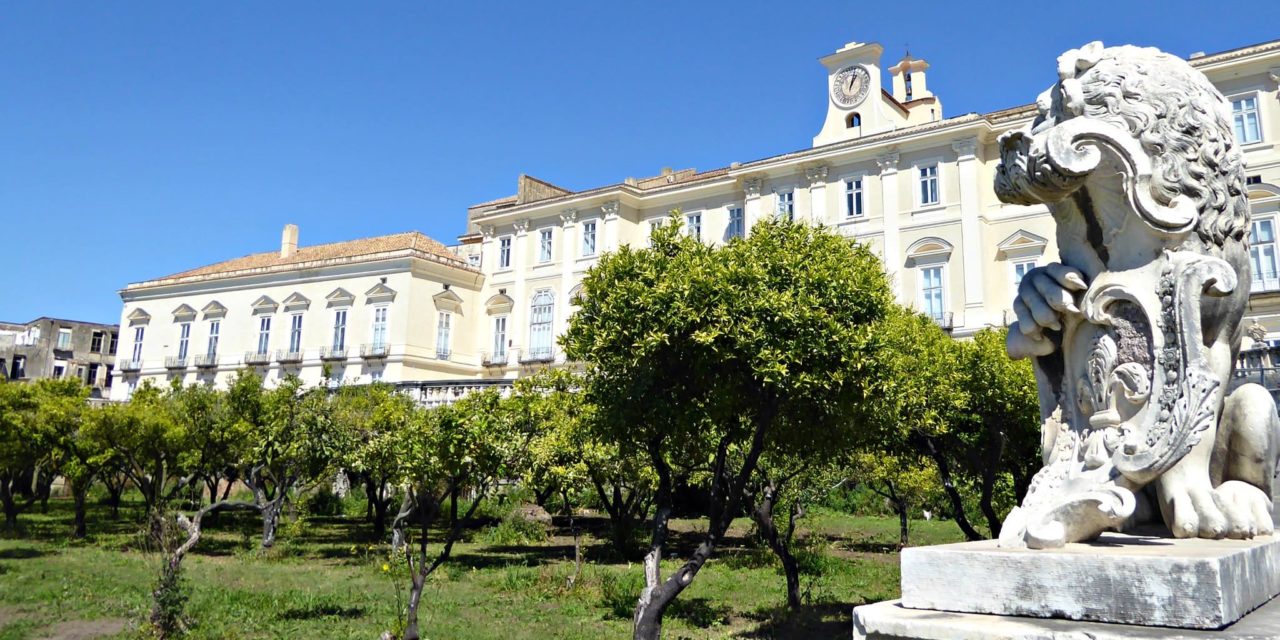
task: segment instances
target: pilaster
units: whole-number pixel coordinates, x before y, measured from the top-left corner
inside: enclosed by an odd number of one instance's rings
[[[526,285],[529,260],[531,253],[531,247],[527,246],[529,222],[528,218],[514,222],[515,234],[512,244],[512,257],[513,281],[511,285],[513,304],[508,320],[507,330],[511,346],[510,351],[520,355],[527,344],[529,300]]]
[[[804,174],[809,189],[810,211],[810,222],[818,224],[829,224],[833,222],[828,219],[826,189],[829,169],[825,164],[806,168]]]
[[[570,310],[569,293],[573,286],[573,264],[580,252],[578,233],[576,233],[578,215],[576,209],[568,209],[559,214],[562,224],[560,249],[561,265],[560,291],[556,298],[554,326],[554,332],[557,339],[567,331],[568,321]],[[558,350],[556,357],[558,362],[564,362],[564,354]]]
[[[963,300],[964,304],[963,327],[973,327],[980,326],[985,323],[983,265],[980,221],[979,216],[979,197],[977,179],[977,139],[964,139],[953,142],[952,147],[957,154],[957,174],[960,191],[962,251],[964,282]]]
[[[748,235],[761,215],[761,195],[763,184],[763,178],[756,176],[750,176],[742,178],[742,186],[744,194],[744,235]]]
[[[879,177],[880,185],[883,233],[884,260],[886,272],[890,278],[897,300],[901,303],[907,302],[902,283],[898,273],[902,265],[901,242],[899,228],[900,211],[898,201],[899,190],[897,182],[899,154],[895,152],[882,155],[876,158],[880,171]]]
[[[601,207],[602,213],[602,229],[600,230],[602,241],[601,245],[597,248],[597,253],[616,250],[619,246],[619,204],[617,200],[605,202]]]

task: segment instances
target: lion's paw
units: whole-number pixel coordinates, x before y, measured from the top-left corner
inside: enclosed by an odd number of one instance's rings
[[[1167,506],[1173,513],[1166,513],[1166,520],[1176,538],[1223,538],[1228,534],[1228,519],[1220,507],[1214,490],[1205,483],[1203,486],[1198,483],[1189,486],[1185,484],[1168,482],[1166,477],[1161,479],[1166,481],[1162,488],[1168,502]]]
[[[1228,521],[1227,535],[1232,538],[1245,539],[1260,535],[1269,535],[1275,530],[1271,514],[1273,503],[1269,496],[1257,487],[1245,482],[1232,480],[1223,483],[1214,490],[1215,497]]]

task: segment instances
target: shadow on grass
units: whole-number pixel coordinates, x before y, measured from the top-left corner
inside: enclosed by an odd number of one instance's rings
[[[798,610],[793,611],[784,607],[759,611],[749,617],[760,622],[755,628],[741,633],[735,636],[741,638],[786,640],[791,639],[824,638],[833,638],[848,634],[851,627],[851,613],[854,603],[822,603],[805,605]]]
[[[15,548],[0,550],[0,559],[8,559],[12,560],[27,559],[42,557],[49,553],[35,548],[21,547]]]
[[[285,620],[307,620],[332,617],[344,619],[351,619],[363,617],[366,613],[365,609],[361,607],[344,607],[332,604],[318,604],[305,607],[292,608],[281,612],[278,617]]]

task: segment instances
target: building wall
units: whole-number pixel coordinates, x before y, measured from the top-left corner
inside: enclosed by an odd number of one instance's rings
[[[14,366],[15,360],[22,359],[23,374],[20,379],[31,380],[54,378],[77,378],[90,387],[91,398],[105,397],[110,391],[115,357],[112,347],[119,326],[43,317],[22,325],[7,325],[0,340],[0,377],[12,378],[16,372]],[[59,335],[64,332],[69,336],[64,342]]]

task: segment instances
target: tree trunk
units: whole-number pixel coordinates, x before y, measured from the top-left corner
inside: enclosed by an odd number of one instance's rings
[[[993,538],[999,538],[1002,523],[995,511],[993,504],[995,477],[994,470],[984,470],[983,477],[981,482],[980,509],[986,521],[989,529]]]
[[[655,447],[650,447],[650,453],[659,477],[650,547],[644,558],[645,585],[640,594],[634,615],[633,640],[658,640],[661,634],[662,615],[675,594],[660,593],[661,571],[660,563],[667,534],[672,500],[672,485],[671,470]]]
[[[380,527],[377,518],[376,509],[375,505],[379,502],[378,497],[378,493],[374,485],[374,480],[370,477],[366,476],[363,483],[365,494],[366,492],[366,512],[365,516],[367,521],[374,525],[375,536],[379,537],[382,535],[379,533]],[[383,514],[385,517],[385,509]]]
[[[909,544],[909,526],[908,507],[905,500],[896,492],[896,488],[892,481],[887,481],[888,488],[891,500],[899,517],[900,535],[899,549],[905,549]]]
[[[953,518],[969,541],[977,541],[985,539],[969,522],[963,506],[963,500],[955,486],[946,457],[938,448],[933,437],[923,436],[922,438],[927,454],[936,464],[943,487],[951,505]]]
[[[378,498],[374,503],[373,529],[374,537],[380,540],[386,536],[386,524],[387,514],[391,501],[389,496],[385,498]]]
[[[769,547],[782,563],[786,580],[787,599],[788,607],[796,611],[802,606],[798,564],[790,550],[789,545],[780,535],[774,519],[774,511],[777,499],[776,488],[770,484],[765,487],[751,510],[751,516]]]
[[[74,521],[73,538],[77,539],[81,539],[85,538],[87,534],[86,517],[86,504],[88,486],[86,482],[86,486],[73,486],[74,508]]]
[[[112,510],[112,515],[113,519],[119,519],[119,511],[122,495],[124,488],[124,481],[117,479],[104,482],[108,492],[108,504]]]
[[[35,494],[38,498],[41,504],[41,514],[48,514],[48,504],[51,494],[51,486],[55,478],[54,474],[42,468],[36,473],[36,483]]]
[[[266,503],[261,510],[263,521],[263,530],[261,544],[261,549],[268,549],[272,547],[275,541],[278,521],[282,504],[282,498],[278,498]]]

